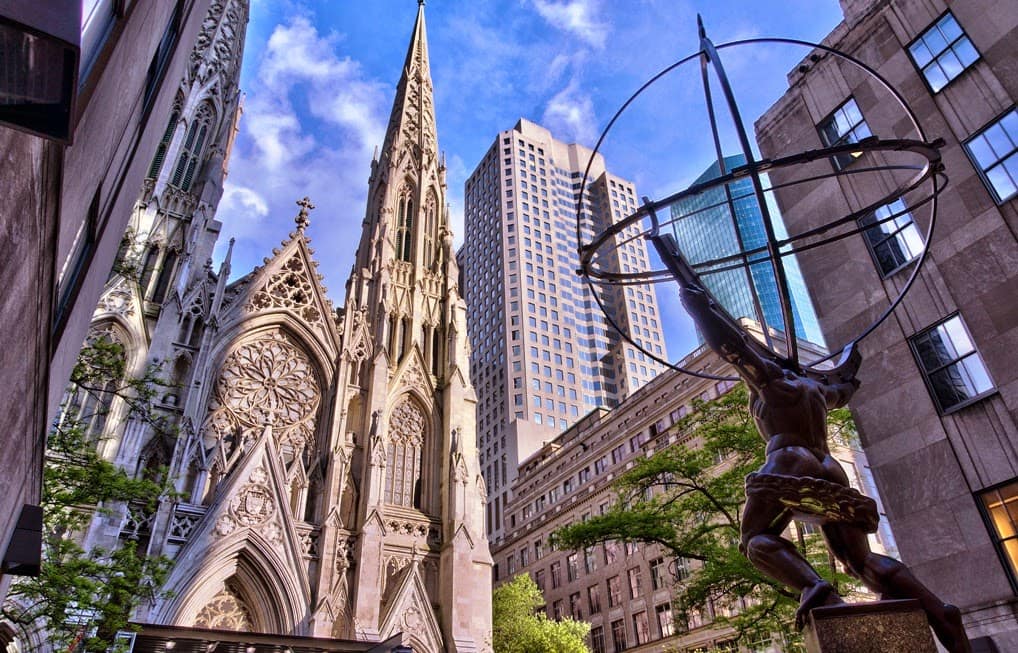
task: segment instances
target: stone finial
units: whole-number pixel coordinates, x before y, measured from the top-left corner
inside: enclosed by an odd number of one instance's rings
[[[310,198],[306,196],[295,203],[301,207],[299,212],[295,219],[298,231],[303,232],[306,227],[310,225],[309,214],[309,210],[313,210],[315,207],[311,202]]]

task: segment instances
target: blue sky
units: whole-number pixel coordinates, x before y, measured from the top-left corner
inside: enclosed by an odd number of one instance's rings
[[[250,272],[293,228],[296,200],[308,194],[316,205],[308,231],[331,299],[340,305],[364,215],[369,165],[374,148],[381,144],[417,8],[414,0],[253,0],[241,77],[244,111],[218,216],[224,226],[217,253],[221,259],[229,237],[237,238],[232,266],[234,278]],[[779,3],[744,0],[432,0],[425,6],[440,148],[447,154],[448,196],[457,243],[462,237],[463,183],[498,133],[525,117],[549,128],[558,139],[592,145],[614,112],[643,83],[667,65],[697,50],[695,16],[700,11],[713,42],[770,36],[819,41],[842,19],[837,0],[785,0]],[[635,182],[639,193],[657,197],[681,189],[711,164],[712,148],[703,131],[703,102],[696,68],[688,67],[668,78],[631,107],[609,135],[602,150],[610,170]],[[806,53],[806,49],[755,46],[721,52],[748,124],[784,91],[786,74]],[[674,301],[675,287],[659,286],[669,354],[676,360],[696,345],[688,320]]]

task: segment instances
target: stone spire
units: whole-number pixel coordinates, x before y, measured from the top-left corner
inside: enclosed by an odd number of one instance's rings
[[[437,154],[437,142],[433,98],[433,88],[430,71],[423,3],[419,3],[417,17],[398,86],[384,142],[381,161],[383,165],[406,149],[410,150],[419,168],[425,167]]]

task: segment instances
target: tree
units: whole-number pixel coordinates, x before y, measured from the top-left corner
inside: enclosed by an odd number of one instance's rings
[[[19,628],[26,643],[41,629],[48,644],[68,650],[105,651],[114,646],[117,632],[126,629],[133,609],[164,582],[170,564],[166,558],[147,556],[137,541],[127,538],[108,550],[100,548],[83,549],[82,541],[96,513],[108,515],[127,510],[150,516],[171,489],[164,469],[136,478],[98,454],[96,438],[112,408],[122,409],[124,417],[144,421],[160,437],[172,437],[174,429],[170,422],[152,408],[153,397],[164,384],[153,367],[140,378],[126,378],[124,346],[105,336],[92,337],[82,350],[74,368],[61,415],[49,433],[43,473],[43,560],[38,577],[17,579],[2,607],[2,617]]]
[[[493,653],[589,653],[584,640],[591,627],[588,623],[565,618],[560,621],[550,619],[539,608],[545,604],[541,591],[528,574],[522,574],[493,590]]]
[[[578,549],[611,540],[636,541],[659,544],[676,559],[676,566],[692,561],[689,578],[676,585],[675,600],[679,624],[685,624],[687,615],[712,603],[716,608],[729,607],[741,598],[746,606],[731,617],[718,616],[714,622],[733,627],[740,642],[747,643],[778,633],[790,646],[802,640],[793,625],[799,596],[757,570],[739,550],[741,509],[745,500],[744,477],[764,464],[766,448],[749,413],[747,391],[742,383],[712,402],[694,401],[694,410],[680,422],[679,429],[687,436],[684,441],[639,460],[615,482],[617,501],[607,513],[560,529],[554,535],[558,547]],[[836,586],[852,581],[847,575],[836,573],[821,539],[815,535],[798,540],[808,559]]]

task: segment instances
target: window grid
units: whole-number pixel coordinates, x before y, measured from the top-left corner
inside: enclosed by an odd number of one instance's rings
[[[909,54],[921,72],[933,93],[937,93],[979,59],[979,54],[952,14],[948,12],[914,41],[908,48]]]
[[[971,138],[965,145],[966,149],[998,204],[1013,198],[1018,192],[1018,109],[1012,109]]]
[[[820,136],[825,145],[831,147],[857,142],[872,135],[854,99],[850,97],[827,118],[818,125]],[[835,168],[841,170],[856,159],[851,153],[845,153],[832,157]]]
[[[1018,592],[1018,525],[1018,481],[1014,480],[1008,484],[980,494],[980,504],[991,528],[993,541],[1005,565],[1009,581],[1014,589]]]
[[[943,414],[949,413],[978,401],[992,392],[994,387],[981,358],[972,341],[959,315],[954,315],[910,338],[909,342],[928,388],[939,411]]]
[[[859,219],[859,226],[868,228],[864,232],[864,238],[873,258],[874,262],[883,278],[889,277],[903,268],[921,253],[924,243],[922,237],[910,214],[902,201],[899,200],[881,207]]]

